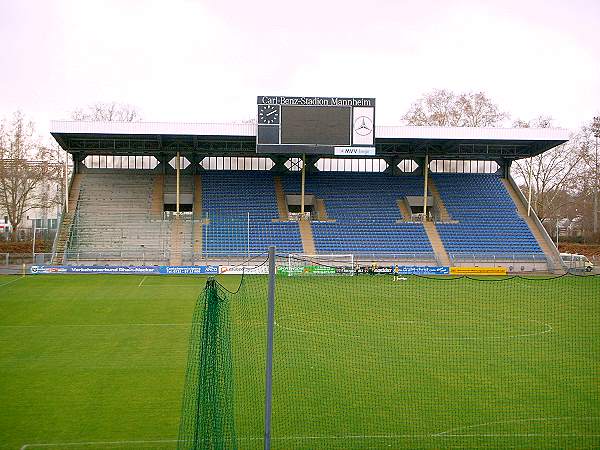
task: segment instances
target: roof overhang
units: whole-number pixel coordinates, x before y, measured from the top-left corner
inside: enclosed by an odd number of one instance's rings
[[[248,156],[256,153],[256,123],[186,123],[51,121],[51,133],[63,149],[71,153],[96,154],[148,154],[182,152],[224,156]],[[569,133],[566,129],[443,127],[386,126],[377,126],[376,131],[376,156],[411,158],[428,155],[433,158],[472,159],[517,159],[536,155],[569,140]]]

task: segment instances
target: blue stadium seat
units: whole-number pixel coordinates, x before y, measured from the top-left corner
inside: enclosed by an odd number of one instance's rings
[[[312,222],[314,242],[318,253],[338,253],[342,252],[369,253],[422,254],[426,257],[433,257],[433,251],[422,224],[416,223],[397,222],[402,218],[397,205],[397,200],[408,195],[422,195],[423,178],[416,176],[396,176],[380,173],[323,172],[306,175],[306,192],[324,200],[329,218],[336,222]],[[282,175],[283,186],[286,193],[300,193],[300,173]]]
[[[272,222],[279,217],[276,201],[273,174],[265,171],[207,171],[202,174],[203,210],[210,220],[203,227],[203,250],[205,254],[215,256],[256,254],[265,252],[270,245],[275,245],[278,252],[289,253],[301,253],[303,249],[298,224],[294,222]]]
[[[437,174],[432,177],[451,218],[460,222],[455,224],[438,224],[437,228],[448,255],[459,257],[466,254],[489,255],[493,254],[499,257],[526,256],[544,258],[543,252],[525,221],[518,215],[516,207],[498,175],[494,174]]]

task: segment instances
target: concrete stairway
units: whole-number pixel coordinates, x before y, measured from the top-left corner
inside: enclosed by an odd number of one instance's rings
[[[53,260],[52,259],[52,264],[60,265],[64,263],[64,253],[67,247],[69,238],[71,231],[74,215],[79,198],[82,178],[83,174],[74,174],[71,184],[69,193],[68,208],[69,212],[64,215],[61,222],[59,234],[57,238]]]
[[[278,211],[280,220],[288,220],[288,212],[287,203],[285,197],[285,193],[281,181],[281,177],[275,176],[274,178],[275,192]]]
[[[429,176],[428,184],[428,188],[433,198],[434,203],[437,207],[440,215],[440,222],[451,222],[452,218],[447,210],[443,201],[435,184],[433,179]]]
[[[193,216],[194,221],[193,226],[193,250],[194,256],[201,256],[202,251],[203,239],[202,214],[202,181],[200,175],[194,175],[194,193]]]
[[[181,218],[175,218],[172,223],[171,236],[171,246],[170,259],[169,264],[172,266],[178,266],[182,264],[182,257],[183,225]]]
[[[450,260],[436,227],[434,222],[426,221],[428,222],[422,222],[430,242],[435,255],[436,259],[440,265],[445,266],[450,266]]]
[[[163,211],[164,189],[164,174],[160,174],[155,176],[152,190],[151,207],[151,216],[155,218],[161,218]]]
[[[315,255],[316,253],[311,223],[309,220],[302,219],[298,223],[300,231],[302,241],[303,249],[304,254]]]
[[[194,200],[193,207],[193,215],[194,219],[200,219],[202,216],[202,181],[200,175],[194,175],[194,189],[193,202]]]
[[[398,199],[397,201],[397,205],[399,209],[402,216],[402,220],[403,222],[407,222],[412,220],[412,214],[409,207],[404,199]]]
[[[335,221],[330,219],[328,217],[324,200],[320,198],[315,198],[315,211],[319,220],[324,221]]]
[[[558,253],[555,247],[551,247],[538,228],[532,217],[527,215],[527,208],[518,194],[508,180],[503,178],[502,181],[507,191],[511,197],[519,215],[527,224],[538,244],[548,259],[551,261],[555,268],[559,268],[562,266],[562,262]]]

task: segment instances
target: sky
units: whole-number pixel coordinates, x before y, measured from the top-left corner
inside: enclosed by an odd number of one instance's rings
[[[530,119],[542,114],[554,117],[554,126],[575,129],[600,114],[600,0],[453,0],[385,1],[381,0],[221,1],[171,0],[0,0],[0,118],[7,118],[18,109],[36,122],[39,134],[47,135],[51,119],[69,119],[73,110],[98,102],[119,102],[134,105],[144,121],[222,122],[247,120],[256,116],[256,95],[376,97],[378,125],[399,125],[410,104],[434,88],[446,88],[456,92],[483,91],[513,118]]]

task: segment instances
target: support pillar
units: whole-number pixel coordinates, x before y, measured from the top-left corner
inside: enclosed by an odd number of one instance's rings
[[[424,221],[427,221],[427,208],[428,190],[428,186],[429,166],[428,168],[429,162],[429,158],[428,154],[426,154],[425,159],[425,163],[423,167],[424,183],[424,198],[423,207]]]
[[[305,187],[306,165],[306,156],[307,155],[303,154],[302,159],[303,162],[301,176],[301,215],[304,215],[305,209]]]
[[[179,214],[180,210],[180,152],[178,151],[176,155],[176,213]]]
[[[321,158],[318,156],[310,156],[306,157],[305,163],[304,165],[308,174],[315,173],[319,171],[315,166],[316,162]]]
[[[288,157],[276,156],[272,156],[271,159],[274,163],[274,165],[271,171],[277,173],[284,173],[289,172],[286,166],[285,167],[285,163],[288,159]]]
[[[400,175],[403,173],[398,167],[398,165],[403,158],[398,156],[393,156],[395,157],[385,157],[383,158],[388,165],[388,166],[384,172],[384,173],[388,173],[394,175]]]

